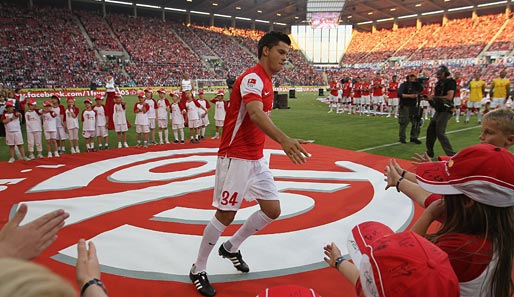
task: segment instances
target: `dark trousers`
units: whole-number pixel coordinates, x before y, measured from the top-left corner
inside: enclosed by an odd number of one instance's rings
[[[427,152],[430,157],[434,157],[434,145],[437,138],[447,156],[453,156],[455,153],[449,140],[446,134],[447,123],[452,116],[452,112],[448,111],[442,112],[436,112],[430,121],[430,123],[427,129],[427,135],[426,144]]]
[[[406,130],[408,125],[411,124],[410,137],[411,140],[418,138],[420,131],[420,119],[418,113],[418,107],[413,106],[399,105],[399,114],[398,118],[399,128],[399,137],[400,141],[406,141]]]

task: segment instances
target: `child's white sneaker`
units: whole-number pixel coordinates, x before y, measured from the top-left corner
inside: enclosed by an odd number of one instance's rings
[[[37,158],[41,158],[40,159],[44,158],[42,154],[40,152],[37,156]]]
[[[48,158],[52,158],[53,157],[51,152],[48,153]]]
[[[118,148],[122,148],[122,145],[120,141],[118,144]]]
[[[129,146],[127,142],[125,142],[124,145],[125,148],[128,148]]]
[[[14,163],[15,162],[15,158],[10,158],[8,161],[8,163]]]
[[[30,160],[36,159],[35,158],[34,154],[30,154],[29,157]]]
[[[74,154],[77,152],[75,150],[72,146],[71,148],[71,153]]]
[[[55,157],[60,157],[59,153],[57,152],[59,151],[55,151],[54,154]]]

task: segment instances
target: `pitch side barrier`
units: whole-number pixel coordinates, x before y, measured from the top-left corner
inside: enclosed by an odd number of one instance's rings
[[[22,89],[21,92],[24,95],[29,98],[50,98],[53,94],[57,94],[61,97],[71,96],[80,97],[93,97],[98,94],[105,95],[105,89],[92,90],[83,88],[76,88],[72,89],[61,90],[45,89]],[[296,87],[282,86],[274,88],[274,91],[283,92],[287,92],[293,89],[297,92],[318,92],[319,87],[315,86],[304,86]],[[123,96],[132,95],[136,95],[138,91],[146,89],[148,87],[139,87],[137,88],[120,88],[120,91]],[[205,89],[206,93],[210,93],[215,94],[220,89],[226,89],[226,87],[213,87]],[[168,93],[178,89],[177,87],[164,87],[167,89]],[[162,87],[152,87],[155,91]]]

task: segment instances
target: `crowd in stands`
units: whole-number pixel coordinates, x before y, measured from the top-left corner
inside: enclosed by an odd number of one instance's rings
[[[12,6],[2,12],[0,52],[0,78],[3,84],[11,87],[36,88],[58,88],[89,87],[92,82],[102,86],[101,77],[112,73],[120,86],[136,85],[177,86],[183,74],[188,72],[193,79],[224,79],[227,75],[236,76],[256,60],[256,43],[264,31],[234,28],[207,27],[194,25],[188,26],[168,20],[112,14],[105,18],[93,12],[51,8],[36,8],[28,10]],[[373,33],[354,31],[351,42],[341,62],[346,67],[342,71],[361,76],[368,70],[350,69],[355,64],[375,69],[378,63],[383,63],[382,70],[389,71],[384,62],[391,57],[402,57],[411,64],[404,66],[400,61],[393,69],[400,77],[412,70],[413,62],[418,72],[421,68],[429,74],[437,67],[439,60],[477,57],[491,40],[489,51],[510,50],[514,47],[514,21],[502,14],[450,20],[444,25],[435,24],[424,25],[419,29],[408,27],[395,30],[380,30]],[[293,48],[285,69],[274,80],[281,85],[326,85],[326,77],[309,63],[301,51]],[[483,79],[491,80],[497,66],[485,64],[454,66],[461,69],[465,77],[471,77],[476,70],[481,70]],[[123,51],[125,48],[131,58],[126,61],[101,61],[95,50]],[[79,28],[81,22],[93,44],[92,48],[86,43],[86,38]]]
[[[116,39],[112,38],[110,29],[107,24],[102,17],[94,13],[87,11],[81,10],[79,11],[75,11],[75,13],[79,18],[96,49],[104,51],[123,51],[121,46]]]
[[[489,51],[512,51],[514,48],[514,20],[512,19],[514,15],[513,13],[511,13],[507,21],[506,27],[504,28],[496,38],[489,49]]]
[[[185,44],[181,40],[172,30],[171,21],[163,21],[159,19],[151,18],[132,18],[127,21],[127,16],[123,15],[110,15],[108,21],[117,37],[124,45],[131,57],[132,64],[126,67],[127,72],[135,81],[139,85],[147,85],[164,86],[179,85],[183,73],[188,73],[193,77],[201,78],[209,76],[209,71],[202,63],[197,55]]]
[[[484,48],[489,40],[491,40],[505,21],[505,16],[501,14],[496,15],[491,15],[479,16],[474,19],[469,18],[450,20],[437,31],[437,34],[426,36],[426,42],[423,47],[411,56],[411,60],[457,59],[462,58],[470,58],[478,56]]]
[[[49,88],[56,87],[75,87],[88,86],[94,78],[103,75],[102,64],[96,58],[93,51],[88,45],[77,24],[73,15],[66,9],[48,8],[35,8],[29,11],[11,7],[0,12],[2,19],[0,34],[0,59],[1,79],[4,84],[14,86]]]

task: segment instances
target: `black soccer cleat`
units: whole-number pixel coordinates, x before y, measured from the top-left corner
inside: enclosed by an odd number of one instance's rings
[[[194,274],[193,271],[195,269],[195,265],[193,264],[189,274],[190,279],[195,286],[198,292],[204,296],[211,297],[216,295],[216,290],[211,286],[207,276],[207,273],[204,271]]]
[[[237,270],[245,273],[249,272],[249,267],[244,261],[240,252],[239,250],[237,253],[231,253],[229,252],[225,249],[223,244],[222,243],[219,249],[219,254],[221,257],[229,259]]]

